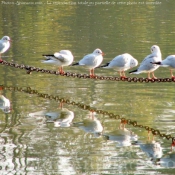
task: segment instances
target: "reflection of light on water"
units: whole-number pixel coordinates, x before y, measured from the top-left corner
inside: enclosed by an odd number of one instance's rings
[[[13,172],[15,166],[13,160],[14,155],[14,151],[16,147],[17,146],[12,143],[12,140],[9,139],[9,137],[4,138],[0,137],[0,175],[1,173],[3,174],[7,174],[11,172]]]

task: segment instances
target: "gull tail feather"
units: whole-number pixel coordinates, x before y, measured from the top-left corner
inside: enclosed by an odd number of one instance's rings
[[[160,60],[159,62],[149,62],[153,64],[161,65],[161,64]]]
[[[107,63],[101,66],[96,67],[98,68],[106,68],[109,64],[110,62]]]
[[[75,63],[74,63],[70,66],[74,66],[79,65],[79,62]]]
[[[140,73],[136,71],[139,71],[137,69],[132,71],[128,72],[131,74],[138,74]]]

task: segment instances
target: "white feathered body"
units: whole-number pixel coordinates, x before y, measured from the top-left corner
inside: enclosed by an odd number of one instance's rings
[[[0,41],[0,53],[3,53],[7,51],[10,47],[10,38],[8,36],[4,36]]]
[[[89,54],[85,56],[79,61],[79,65],[87,67],[88,69],[92,69],[97,67],[101,64],[103,60],[103,56],[101,54],[99,55],[92,53],[93,54]]]
[[[106,65],[108,66],[102,66],[105,68],[113,68],[117,70],[118,71],[125,71],[138,65],[138,61],[133,57],[130,54],[126,53],[121,55],[116,56],[113,60],[109,62],[110,63]]]
[[[161,62],[160,66],[165,67],[170,67],[174,69],[175,69],[175,55],[170,55],[165,58],[167,59],[165,59]]]
[[[73,62],[74,58],[72,54],[69,50],[62,50],[59,52],[54,53],[54,55],[42,55],[46,57],[46,60],[43,60],[42,63],[52,64],[56,65],[60,67],[63,66],[61,67],[65,66],[69,66]]]
[[[145,73],[149,73],[153,72],[157,69],[158,69],[160,65],[152,64],[154,62],[161,62],[162,60],[161,52],[159,46],[155,45],[154,44],[151,48],[151,52],[153,53],[145,57],[143,61],[140,64],[140,65],[137,70],[129,72],[135,74]]]

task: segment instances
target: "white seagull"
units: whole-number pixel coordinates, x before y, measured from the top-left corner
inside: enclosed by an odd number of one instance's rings
[[[163,60],[158,62],[152,62],[152,64],[156,64],[159,65],[163,67],[170,67],[170,72],[172,79],[175,79],[175,76],[173,74],[173,70],[171,69],[175,69],[175,55],[170,55],[166,57],[167,58]]]
[[[98,48],[94,50],[93,53],[86,55],[77,63],[75,63],[71,66],[78,65],[87,67],[90,71],[90,77],[94,78],[93,77],[95,76],[94,71],[95,68],[99,66],[102,62],[103,61],[103,57],[104,53],[99,49]]]
[[[138,69],[131,71],[128,73],[133,74],[148,73],[148,79],[151,79],[150,74],[151,72],[152,74],[153,79],[157,79],[154,74],[154,71],[159,68],[159,65],[153,64],[151,63],[153,62],[157,62],[162,61],[161,54],[161,52],[159,46],[155,45],[154,44],[151,48],[151,50],[152,54],[149,55],[143,60],[138,68]]]
[[[10,47],[10,41],[11,41],[9,36],[3,36],[1,40],[0,41],[0,61],[2,61],[1,56],[1,54],[7,51]]]
[[[42,63],[53,64],[57,65],[59,68],[59,70],[60,74],[64,74],[63,68],[64,66],[68,66],[73,63],[74,58],[71,52],[72,51],[66,50],[62,50],[60,51],[50,55],[44,55],[46,54],[42,55],[47,59],[45,60],[43,60]]]
[[[127,53],[125,53],[117,56],[111,61],[102,66],[99,67],[108,68],[112,68],[118,71],[120,75],[120,77],[122,77],[126,78],[125,73],[125,71],[134,67],[138,65],[138,61],[133,57],[129,54]]]

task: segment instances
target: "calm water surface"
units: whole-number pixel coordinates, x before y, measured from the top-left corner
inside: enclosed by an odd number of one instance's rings
[[[119,121],[102,114],[94,114],[75,105],[63,104],[62,109],[60,102],[52,99],[39,97],[35,94],[6,89],[1,89],[0,109],[0,174],[33,175],[60,174],[64,175],[77,174],[85,175],[114,174],[174,174],[175,160],[175,154],[171,149],[171,141],[157,136],[154,137],[144,129],[127,125],[123,128]],[[76,61],[80,60],[84,55],[90,53],[96,48],[100,48],[105,54],[104,63],[109,61],[117,55],[128,52],[141,62],[146,55],[150,54],[150,47],[155,44],[160,46],[163,58],[174,53],[175,41],[175,24],[174,1],[157,1],[151,0],[139,2],[135,1],[97,1],[92,3],[84,1],[52,1],[33,1],[33,5],[25,4],[29,1],[10,1],[0,1],[0,36],[8,35],[13,39],[10,50],[2,55],[5,60],[52,70],[58,70],[55,66],[41,64],[42,54],[53,53],[62,49],[68,49],[72,51]],[[6,87],[17,87],[25,89],[29,87],[41,93],[59,97],[119,115],[124,118],[130,119],[142,125],[156,129],[163,133],[174,136],[175,122],[175,112],[174,83],[133,83],[70,78],[33,72],[30,76],[23,70],[5,66],[0,66],[0,83]],[[97,69],[95,74],[105,76],[119,76],[114,70]],[[157,77],[170,77],[169,70],[165,68],[159,68],[155,73]],[[88,70],[78,67],[65,67],[66,71],[78,73],[88,73]],[[11,104],[11,112],[4,111],[2,97],[9,99]],[[141,74],[137,77],[146,77],[146,74]]]

